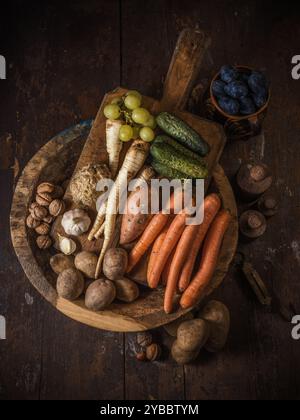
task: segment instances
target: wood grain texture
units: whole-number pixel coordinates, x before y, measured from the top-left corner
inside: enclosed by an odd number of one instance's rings
[[[12,148],[7,145],[10,154],[9,163],[19,162],[21,169],[48,139],[66,127],[95,115],[104,93],[120,85],[143,91],[147,96],[162,97],[162,86],[179,32],[184,28],[197,23],[212,37],[212,45],[203,61],[196,92],[205,90],[211,78],[222,65],[228,63],[249,65],[266,71],[272,83],[272,99],[264,126],[266,136],[243,142],[227,143],[221,163],[232,184],[241,161],[250,157],[263,158],[270,167],[275,178],[274,188],[280,197],[280,212],[269,221],[266,234],[256,242],[239,245],[275,293],[287,304],[292,303],[300,314],[299,282],[300,268],[298,259],[300,186],[299,157],[300,153],[299,82],[291,78],[291,58],[299,49],[299,3],[250,0],[243,2],[159,0],[151,1],[125,0],[109,2],[99,1],[69,1],[35,2],[28,0],[3,4],[0,17],[1,51],[9,64],[8,79],[1,82],[0,142],[7,134],[12,135]],[[159,363],[143,365],[134,360],[131,348],[134,336],[106,333],[72,321],[46,302],[30,284],[16,258],[9,237],[9,214],[17,166],[9,168],[5,165],[0,170],[1,187],[0,232],[0,313],[6,316],[8,323],[7,341],[0,341],[0,398],[42,399],[49,398],[93,399],[170,397],[176,399],[300,399],[300,371],[299,342],[291,339],[291,326],[274,313],[269,313],[258,304],[238,271],[233,267],[213,296],[229,306],[232,322],[230,336],[225,350],[217,356],[202,353],[197,363],[180,370],[168,357],[171,343],[163,331],[155,332],[156,338],[164,343],[164,358]],[[191,101],[193,112],[202,115],[202,106]]]

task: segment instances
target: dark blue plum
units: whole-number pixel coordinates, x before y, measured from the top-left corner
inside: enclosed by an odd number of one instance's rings
[[[227,95],[235,99],[240,99],[238,98],[244,97],[248,95],[248,88],[246,84],[244,82],[240,81],[234,81],[226,85],[224,89]]]
[[[248,96],[244,97],[242,97],[239,99],[240,107],[240,113],[243,115],[248,115],[252,114],[256,112],[256,108],[254,103],[252,99]]]
[[[267,89],[267,82],[265,76],[261,73],[257,71],[253,71],[249,77],[248,82],[248,84],[253,93],[258,94],[262,93],[262,90],[266,91]]]
[[[224,81],[225,83],[229,83],[238,78],[239,74],[237,70],[231,66],[227,65],[223,65],[220,71],[220,76],[223,82]]]
[[[226,97],[221,97],[223,98],[219,98],[218,103],[221,109],[228,114],[232,115],[236,115],[240,112],[239,111],[240,106],[238,101],[234,99]]]
[[[258,109],[262,108],[265,104],[267,100],[267,96],[268,95],[259,93],[260,94],[256,94],[252,95],[253,99],[253,100],[255,104]]]
[[[212,93],[213,93],[216,98],[227,96],[226,95],[224,91],[224,87],[226,86],[225,82],[224,82],[220,80],[215,80],[212,85]]]

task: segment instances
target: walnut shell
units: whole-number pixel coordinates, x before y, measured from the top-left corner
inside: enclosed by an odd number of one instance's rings
[[[138,345],[139,346],[143,348],[144,348],[151,345],[152,343],[152,334],[149,332],[141,332],[137,334],[136,340]]]
[[[65,210],[65,204],[63,200],[59,199],[56,199],[52,201],[49,207],[49,212],[52,216],[56,217],[62,214]]]
[[[50,225],[47,223],[43,222],[39,224],[35,229],[36,233],[40,235],[47,235],[50,231]]]
[[[30,208],[30,212],[33,218],[40,221],[47,217],[48,213],[47,209],[37,203],[33,203]]]
[[[48,214],[43,220],[44,222],[50,224],[54,221],[54,217],[52,215]]]
[[[43,182],[45,183],[41,183],[37,188],[37,194],[39,195],[45,193],[47,193],[52,194],[55,189],[55,185],[51,183],[47,182]]]
[[[159,345],[155,343],[154,343],[150,345],[146,348],[146,356],[148,360],[153,361],[154,361],[160,358],[161,354],[161,349]]]
[[[51,247],[52,243],[52,241],[49,235],[39,235],[36,240],[37,246],[41,249],[47,249]]]
[[[26,220],[26,223],[27,227],[34,229],[38,227],[39,226],[41,222],[38,220],[34,218],[33,218],[32,214],[29,214]]]
[[[36,195],[36,202],[40,205],[46,207],[48,207],[52,201],[52,195],[46,192],[43,192]]]

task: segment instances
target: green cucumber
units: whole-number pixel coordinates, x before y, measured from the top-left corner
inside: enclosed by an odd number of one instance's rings
[[[208,173],[207,168],[202,165],[197,161],[193,159],[187,157],[183,155],[171,146],[165,143],[157,143],[151,145],[150,152],[153,158],[160,163],[164,165],[186,174],[193,178],[198,178],[202,179],[207,177]]]
[[[210,146],[197,132],[184,122],[182,120],[171,114],[166,112],[162,112],[156,117],[156,121],[159,127],[166,133],[177,140],[181,143],[202,156],[206,156],[210,150]]]
[[[181,144],[177,141],[170,137],[165,135],[160,135],[155,138],[154,143],[166,143],[173,147],[184,156],[197,160],[201,164],[205,166],[205,163],[203,159],[196,153]]]
[[[151,161],[151,165],[156,172],[160,175],[167,178],[174,179],[178,179],[182,180],[190,178],[189,176],[177,170],[167,166],[155,160]]]

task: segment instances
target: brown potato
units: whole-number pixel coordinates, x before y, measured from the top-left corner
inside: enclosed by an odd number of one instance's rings
[[[123,277],[127,267],[128,262],[128,258],[127,253],[124,249],[120,248],[110,248],[105,255],[103,263],[103,272],[106,277],[111,280],[115,280],[119,278]]]
[[[209,324],[205,321],[201,319],[195,319],[187,321],[182,322],[177,331],[177,343],[180,348],[185,351],[192,352],[199,350],[204,346],[208,339],[209,335]]]
[[[133,281],[124,277],[114,281],[114,284],[116,288],[116,298],[121,301],[129,303],[132,302],[138,298],[139,294],[139,289],[136,283]]]
[[[185,351],[181,349],[178,344],[178,340],[175,340],[172,347],[171,352],[173,359],[179,364],[186,364],[190,363],[196,359],[198,357],[200,350],[190,351]]]
[[[221,350],[225,345],[228,337],[230,326],[230,314],[228,309],[222,302],[212,300],[206,305],[200,314],[199,317],[205,320],[209,323],[210,327],[210,335],[205,347],[209,352],[217,352]]]
[[[82,293],[84,289],[84,279],[82,275],[79,271],[74,268],[68,268],[60,273],[58,277],[57,282],[56,289],[57,287],[57,292],[59,296],[68,300],[74,300],[78,298]]]
[[[58,253],[50,258],[50,265],[52,269],[56,274],[60,274],[63,271],[69,268],[74,268],[74,257],[72,256],[68,256],[61,253]]]
[[[87,308],[96,311],[104,310],[106,308],[112,303],[116,296],[116,289],[113,282],[109,280],[103,278],[93,281],[89,286],[86,291],[85,300],[85,304]]]
[[[97,255],[91,252],[84,251],[77,254],[74,261],[75,265],[75,267],[79,270],[87,277],[93,279],[95,279],[95,275],[98,258]]]

